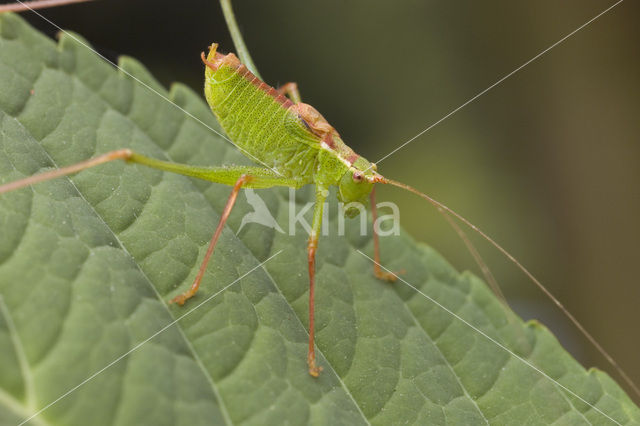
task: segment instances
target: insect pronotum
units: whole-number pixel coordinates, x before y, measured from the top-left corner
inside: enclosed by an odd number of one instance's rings
[[[312,107],[302,102],[295,84],[289,83],[275,89],[265,84],[232,54],[221,55],[213,44],[206,58],[203,52],[202,60],[205,65],[205,94],[209,104],[230,137],[238,146],[267,167],[201,168],[164,162],[143,156],[127,149],[118,150],[72,166],[1,186],[0,193],[79,171],[118,159],[200,178],[232,186],[232,190],[197,276],[191,288],[171,301],[182,305],[197,292],[208,261],[241,188],[264,188],[274,186],[300,187],[312,183],[316,185],[316,202],[312,230],[307,247],[309,270],[309,345],[308,356],[309,374],[317,377],[321,369],[316,363],[314,347],[314,275],[315,255],[323,213],[322,208],[329,186],[336,185],[339,189],[338,194],[343,202],[374,200],[374,183],[390,184],[410,191],[426,199],[444,213],[455,216],[481,234],[521,268],[542,288],[538,281],[504,250],[466,220],[433,199],[406,185],[386,178],[377,173],[376,166],[357,154],[343,142],[336,130]],[[381,279],[395,281],[395,276],[379,268],[379,245],[374,232],[375,254],[374,274]],[[249,115],[243,106],[250,102],[260,111],[258,120],[246,127]],[[483,263],[471,245],[472,252],[482,266]],[[572,320],[585,334],[586,332],[572,316]],[[347,214],[358,214],[356,209]]]

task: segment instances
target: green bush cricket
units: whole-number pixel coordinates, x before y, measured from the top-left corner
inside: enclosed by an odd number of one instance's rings
[[[122,159],[161,169],[198,177],[233,186],[232,192],[197,278],[189,291],[173,300],[181,304],[195,293],[218,236],[230,212],[240,187],[302,186],[309,183],[316,183],[317,201],[323,201],[324,191],[329,185],[338,185],[343,201],[365,201],[369,194],[373,195],[373,183],[385,183],[408,188],[379,175],[372,164],[357,155],[344,144],[337,133],[313,108],[299,102],[300,96],[292,85],[286,85],[277,91],[261,82],[231,55],[219,55],[212,48],[209,58],[205,58],[207,81],[224,79],[230,86],[223,89],[224,83],[205,84],[205,93],[208,87],[207,100],[232,139],[241,147],[276,170],[247,168],[212,170],[164,163],[124,150],[111,153],[48,175],[41,175],[12,186],[2,187],[6,191],[64,174],[73,173],[113,159]],[[287,131],[294,135],[281,145],[276,144],[277,152],[273,151],[274,146],[257,147],[253,144],[262,136],[266,136],[267,128],[245,131],[238,124],[240,120],[250,118],[232,110],[224,112],[224,101],[215,97],[241,91],[244,93],[232,103],[236,107],[244,100],[259,96],[264,96],[253,108],[260,108],[267,117],[282,115],[279,131]],[[314,216],[314,230],[308,244],[310,287],[310,339],[309,360],[310,372],[313,376],[318,374],[313,347],[313,314],[314,254],[317,243],[317,230],[321,223],[322,211],[322,202],[318,202]],[[298,155],[305,156],[304,167],[299,167],[290,160]],[[376,274],[384,279],[393,279],[393,275],[386,274],[375,264]],[[318,166],[321,172],[313,174],[312,168]],[[376,240],[376,260],[380,259]],[[304,150],[294,151],[304,145]],[[289,96],[289,100],[284,97],[285,91]],[[276,158],[267,158],[274,153]],[[449,210],[440,204],[440,209]],[[225,118],[230,122],[225,125]]]
[[[217,44],[212,44],[207,57],[202,53],[202,60],[205,65],[205,95],[208,103],[227,134],[244,153],[266,167],[236,167],[202,168],[160,161],[135,153],[128,149],[117,150],[80,163],[0,186],[0,194],[40,182],[74,173],[114,160],[122,160],[227,185],[233,188],[198,273],[190,289],[169,302],[182,305],[197,292],[219,237],[230,214],[241,188],[265,188],[280,186],[298,188],[311,183],[315,184],[316,201],[313,215],[312,228],[307,246],[309,278],[309,343],[308,356],[309,374],[317,378],[321,369],[316,363],[314,336],[315,255],[323,221],[323,207],[330,185],[338,186],[339,197],[345,205],[356,202],[366,204],[370,198],[371,206],[375,206],[374,183],[387,183],[405,187],[401,184],[387,179],[376,172],[376,166],[357,154],[343,142],[338,133],[312,106],[302,103],[296,83],[287,83],[277,90],[261,81],[233,54],[223,55],[217,52]],[[375,262],[373,266],[375,276],[385,281],[396,281],[396,275],[382,270],[380,262],[379,238],[374,228]],[[349,208],[344,213],[352,218],[361,212],[358,208]]]

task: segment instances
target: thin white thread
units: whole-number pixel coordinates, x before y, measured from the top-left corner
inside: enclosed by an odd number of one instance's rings
[[[467,321],[463,318],[417,288],[376,261],[358,249],[357,251],[362,255],[377,265],[393,275],[398,279],[420,294],[439,307],[469,327],[493,343],[543,376],[584,403],[616,424],[621,425],[621,424],[598,408],[567,387],[558,382],[532,363],[521,357],[499,342],[484,332]]]
[[[554,48],[605,14],[625,0],[620,0],[615,3],[582,25],[530,59],[482,91],[477,94],[461,105],[447,114],[443,117],[410,139],[405,142],[374,163],[378,164],[404,147],[442,122],[459,111],[507,79]]]
[[[251,273],[265,264],[279,254],[284,250],[280,250],[273,255],[244,274],[217,292],[210,296],[190,310],[171,322],[149,337],[136,345],[131,349],[114,360],[76,385],[54,400],[36,412],[28,418],[17,425],[21,426],[40,414],[47,409],[54,405],[79,388],[96,377],[103,372],[123,359],[155,337],[181,320],[212,299],[232,286]]]
[[[269,166],[236,144],[230,139],[221,133],[217,131],[189,112],[175,103],[165,96],[150,86],[128,72],[101,54],[91,47],[44,16],[35,10],[31,8],[25,3],[20,0],[15,0],[21,4],[41,18],[78,43],[85,47],[110,64],[137,82],[144,87],[181,111],[186,115],[235,146],[239,150],[252,159],[270,169],[279,176],[284,176],[273,168]]]

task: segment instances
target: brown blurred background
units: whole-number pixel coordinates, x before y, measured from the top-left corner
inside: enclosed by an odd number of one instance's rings
[[[640,261],[640,69],[640,3],[625,1],[584,29],[378,165],[382,174],[415,185],[469,218],[521,260],[551,290],[636,380],[640,382],[639,350],[640,290],[636,267]],[[614,3],[610,1],[580,0],[523,2],[326,0],[322,1],[235,1],[235,9],[249,47],[265,80],[274,86],[291,80],[298,81],[304,99],[318,108],[357,152],[374,162]],[[216,0],[156,1],[104,0],[40,12],[62,27],[80,32],[110,59],[124,53],[140,59],[165,85],[179,80],[200,91],[203,71],[198,54],[213,41],[220,42],[223,50],[234,50]],[[583,365],[612,369],[525,277],[487,244],[474,238],[512,305],[525,319],[536,318],[544,322]],[[415,238],[437,248],[459,269],[477,269],[464,247],[442,219],[426,203],[397,189],[383,188],[378,199],[394,200],[401,206],[402,224]],[[57,31],[37,16],[25,14],[33,24],[52,35]]]

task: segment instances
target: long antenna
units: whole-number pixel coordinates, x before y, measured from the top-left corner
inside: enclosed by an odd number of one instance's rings
[[[423,198],[446,215],[449,214],[455,217],[481,236],[498,250],[528,276],[533,283],[551,300],[558,306],[565,315],[587,339],[614,368],[624,380],[634,391],[640,397],[640,389],[618,364],[614,359],[567,309],[563,305],[536,277],[508,252],[500,245],[468,220],[448,207],[429,196],[406,184],[377,175],[374,181],[382,183],[389,184],[404,189],[417,195]]]
[[[438,211],[442,214],[461,239],[476,262],[492,290],[499,299],[507,306],[509,305],[497,281],[486,263],[470,240],[464,232],[445,210],[438,207]]]
[[[19,12],[36,9],[47,8],[71,4],[87,2],[93,0],[33,0],[35,1],[23,2],[18,2],[4,5],[0,5],[0,13],[11,12]]]

